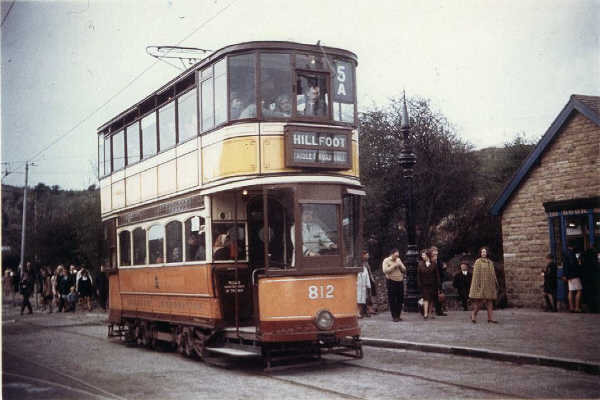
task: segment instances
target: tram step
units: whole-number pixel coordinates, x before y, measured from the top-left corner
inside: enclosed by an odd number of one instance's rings
[[[258,356],[261,354],[259,353],[245,350],[229,348],[225,347],[208,347],[204,348],[208,351],[237,357],[245,357]]]

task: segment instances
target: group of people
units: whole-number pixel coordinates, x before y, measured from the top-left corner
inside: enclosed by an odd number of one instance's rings
[[[566,283],[568,291],[567,298],[569,311],[575,313],[582,313],[582,303],[586,304],[590,312],[598,312],[598,305],[594,298],[596,290],[595,285],[594,271],[598,270],[598,254],[592,249],[588,249],[578,256],[572,247],[568,247],[562,258],[563,273],[560,279]],[[545,268],[541,273],[544,280],[543,288],[545,305],[545,311],[558,312],[557,300],[558,294],[558,268],[556,263],[552,254],[547,254],[546,259],[547,263]]]
[[[460,263],[460,270],[453,278],[453,286],[456,288],[464,310],[466,311],[469,298],[474,306],[471,315],[471,321],[476,324],[478,311],[485,306],[488,316],[488,323],[498,323],[493,317],[493,304],[497,297],[498,283],[493,263],[489,258],[489,251],[487,247],[482,247],[479,252],[479,256],[473,266],[473,272],[469,272],[469,264],[465,259]],[[435,247],[420,251],[420,258],[417,268],[417,283],[421,296],[419,303],[424,320],[435,318],[434,314],[438,316],[445,316],[443,305],[444,293],[442,289],[441,277],[444,273],[445,265],[438,261],[439,250]],[[382,261],[382,270],[385,275],[390,313],[394,322],[402,321],[401,314],[404,301],[404,282],[407,270],[400,257],[398,249],[393,249],[388,257]],[[375,282],[368,262],[369,256],[368,252],[363,252],[362,259],[362,269],[357,278],[357,300],[360,317],[369,316],[367,305],[370,299],[368,295],[370,289],[374,287]]]
[[[37,269],[33,269],[29,261],[24,269],[19,268],[15,271],[11,267],[5,270],[3,276],[3,293],[5,302],[11,299],[13,306],[17,306],[16,299],[16,292],[20,293],[22,297],[21,308],[21,316],[27,308],[29,314],[33,314],[33,308],[30,299],[32,295],[36,295],[36,305],[40,306],[41,310],[52,314],[54,304],[60,312],[75,311],[79,302],[91,312],[93,305],[93,299],[97,298],[98,305],[105,310],[108,291],[108,283],[102,267],[95,280],[87,269],[73,265],[67,268],[60,264],[54,271],[49,267],[41,267]]]

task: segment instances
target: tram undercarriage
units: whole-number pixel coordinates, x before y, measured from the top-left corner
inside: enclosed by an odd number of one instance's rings
[[[139,346],[155,350],[175,350],[189,358],[201,359],[210,365],[223,366],[228,365],[229,360],[244,358],[262,358],[265,370],[291,367],[320,361],[323,355],[332,354],[346,357],[359,359],[363,357],[362,345],[358,336],[339,337],[334,334],[319,334],[317,340],[311,341],[283,342],[269,343],[260,341],[257,336],[255,327],[230,327],[218,329],[193,326],[173,325],[168,323],[149,321],[138,319],[128,319],[119,324],[109,324],[108,329],[108,338],[121,338],[128,346]]]

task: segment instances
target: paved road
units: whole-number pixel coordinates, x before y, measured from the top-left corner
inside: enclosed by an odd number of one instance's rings
[[[325,399],[472,398],[516,398],[541,397],[600,398],[600,387],[597,376],[549,367],[529,366],[456,356],[387,349],[366,348],[364,360],[344,361],[330,360],[325,364],[270,373],[262,373],[260,360],[251,360],[243,364],[220,368],[184,358],[175,353],[154,351],[133,347],[106,338],[105,314],[38,314],[22,317],[5,315],[3,323],[3,398],[8,399],[241,399],[255,398],[276,399],[296,398],[305,399]]]

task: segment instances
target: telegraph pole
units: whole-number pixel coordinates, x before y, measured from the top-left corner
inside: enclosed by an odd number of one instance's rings
[[[29,165],[35,166],[34,162],[30,164],[27,160],[25,163],[25,181],[23,203],[22,228],[21,242],[20,263],[20,275],[21,277],[25,267],[24,261],[25,263],[25,251],[26,229],[27,205],[28,178]]]

